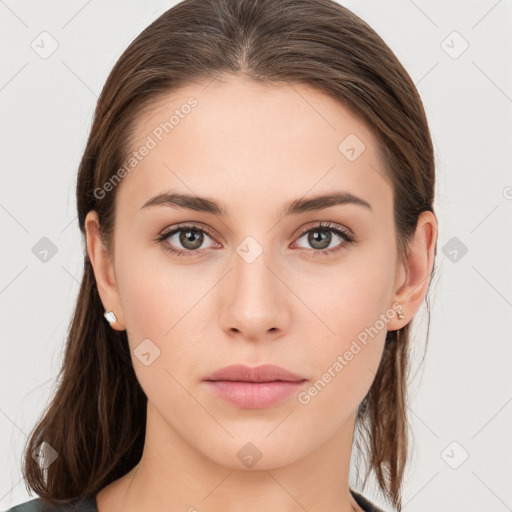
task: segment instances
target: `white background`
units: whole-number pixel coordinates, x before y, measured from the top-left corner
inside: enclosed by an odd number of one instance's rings
[[[404,512],[500,512],[512,509],[512,430],[511,341],[512,281],[511,277],[512,141],[512,1],[356,0],[342,3],[368,22],[386,41],[410,73],[424,101],[436,148],[437,172],[436,211],[440,224],[437,264],[439,275],[431,294],[432,320],[427,357],[411,383],[410,417],[414,439],[413,458],[405,477]],[[20,476],[22,448],[36,420],[51,397],[82,272],[83,244],[76,220],[75,189],[76,172],[90,126],[97,97],[112,66],[129,43],[145,27],[175,3],[154,0],[145,2],[84,0],[36,2],[0,0],[2,60],[0,82],[2,186],[0,193],[0,220],[2,228],[0,294],[2,321],[0,428],[0,507],[1,511],[30,498]],[[30,45],[45,30],[59,43],[56,52],[43,60]],[[42,237],[47,237],[58,247],[55,256],[43,264],[31,250]],[[454,261],[450,242],[466,246],[468,252]],[[415,343],[421,356],[426,337],[418,328]],[[383,503],[370,487],[364,493],[379,503]],[[459,464],[466,451],[469,457],[457,470],[450,467]],[[414,375],[420,359],[412,365]]]

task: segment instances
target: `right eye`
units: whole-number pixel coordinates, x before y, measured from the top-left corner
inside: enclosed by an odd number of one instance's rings
[[[205,237],[212,238],[204,229],[199,227],[196,225],[181,225],[169,231],[164,232],[157,238],[157,242],[161,243],[164,250],[168,251],[178,256],[191,256],[195,253],[200,252],[200,248],[205,240]],[[168,244],[167,240],[172,240],[172,242]]]

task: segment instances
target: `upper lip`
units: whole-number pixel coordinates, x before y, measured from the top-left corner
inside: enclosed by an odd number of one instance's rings
[[[281,381],[298,382],[306,379],[274,364],[264,364],[256,367],[252,367],[241,364],[235,364],[219,369],[203,380],[217,381],[216,380],[249,382],[264,382]]]

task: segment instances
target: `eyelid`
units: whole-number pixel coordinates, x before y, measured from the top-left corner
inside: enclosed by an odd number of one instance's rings
[[[351,241],[355,240],[355,234],[348,228],[338,224],[327,221],[315,221],[303,227],[297,236],[299,238],[310,231],[315,229],[328,231],[331,230],[336,231],[340,231],[347,239]]]
[[[191,222],[189,223],[185,222],[174,226],[172,228],[166,229],[162,232],[160,236],[167,237],[177,232],[187,230],[187,229],[192,230],[202,231],[206,233],[210,238],[214,238],[218,235],[213,235],[213,233],[205,226],[199,223],[195,222]]]

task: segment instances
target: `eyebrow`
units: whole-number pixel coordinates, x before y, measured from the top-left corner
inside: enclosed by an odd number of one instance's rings
[[[361,206],[371,211],[372,207],[368,202],[346,191],[337,191],[332,193],[314,196],[306,199],[302,198],[290,201],[285,203],[281,210],[281,216],[297,215],[306,212],[313,211],[317,211],[338,205],[352,204]],[[163,206],[185,208],[201,212],[209,213],[217,216],[224,217],[229,216],[229,208],[213,199],[181,193],[161,193],[149,199],[141,208],[142,209],[160,205]]]

